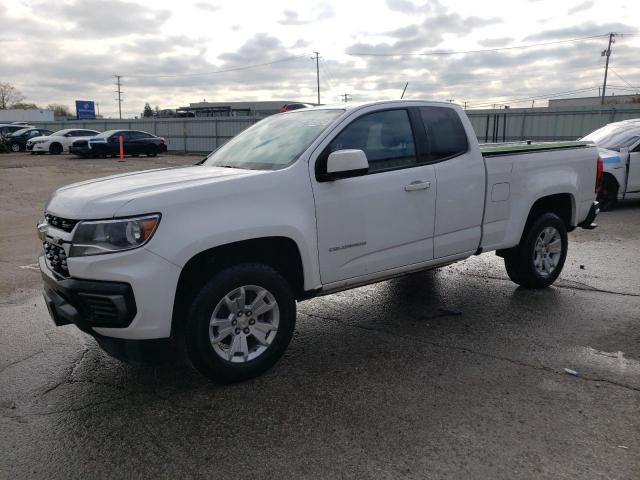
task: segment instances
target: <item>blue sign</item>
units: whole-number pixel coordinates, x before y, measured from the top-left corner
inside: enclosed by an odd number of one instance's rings
[[[94,101],[89,101],[75,100],[76,107],[77,119],[95,119],[96,117],[95,109],[95,105]]]

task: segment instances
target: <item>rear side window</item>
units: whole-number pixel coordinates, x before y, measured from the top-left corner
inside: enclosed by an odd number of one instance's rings
[[[348,149],[359,149],[364,151],[369,162],[369,172],[411,166],[417,163],[416,153],[411,125],[407,111],[402,109],[385,111],[368,114],[359,118],[347,126],[329,145],[329,152]]]
[[[428,161],[436,161],[465,153],[468,149],[468,142],[466,132],[458,115],[453,109],[442,107],[420,107],[421,116],[426,130],[428,141]]]

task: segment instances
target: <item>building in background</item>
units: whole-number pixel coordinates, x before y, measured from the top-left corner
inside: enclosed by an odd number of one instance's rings
[[[54,120],[54,113],[52,110],[40,109],[5,109],[0,111],[0,123],[23,122],[46,122]]]
[[[571,98],[549,99],[548,104],[549,108],[558,107],[569,107],[592,106],[600,106],[602,100],[600,96],[596,97],[581,97]],[[640,104],[640,94],[635,94],[633,95],[616,95],[606,96],[604,104],[609,105]]]
[[[278,101],[264,101],[242,102],[204,102],[191,103],[187,106],[176,109],[177,116],[181,113],[191,113],[196,117],[263,117],[278,113],[283,105],[293,103],[302,103],[302,102],[286,100]]]

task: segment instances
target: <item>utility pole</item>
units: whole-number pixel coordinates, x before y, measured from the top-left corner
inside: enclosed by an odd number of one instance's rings
[[[534,108],[535,104],[535,100],[532,100],[531,108]]]
[[[616,34],[612,32],[609,35],[608,48],[601,53],[601,56],[606,56],[605,72],[604,77],[603,87],[602,88],[601,105],[604,105],[605,101],[606,88],[608,71],[609,62],[611,53],[611,45],[615,42],[614,38]]]
[[[464,110],[468,109],[467,108],[467,103],[469,102],[465,101],[464,102]]]
[[[315,58],[316,63],[316,67],[317,87],[317,104],[320,105],[320,87],[319,68],[319,52],[314,52],[316,56],[311,58],[313,59]]]
[[[344,103],[347,103],[351,95],[349,93],[345,93],[341,95],[342,98]]]
[[[447,99],[447,102],[452,103],[453,103],[455,99]]]
[[[121,75],[115,75],[116,79],[116,83],[117,89],[115,93],[116,93],[118,94],[117,103],[118,101],[119,118],[122,119],[121,106],[122,102],[121,95],[122,94],[121,87]]]

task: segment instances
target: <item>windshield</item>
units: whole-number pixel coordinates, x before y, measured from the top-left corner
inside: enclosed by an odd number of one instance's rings
[[[109,130],[98,134],[93,137],[94,139],[103,138],[107,138],[120,130]]]
[[[283,168],[295,161],[329,124],[345,111],[341,109],[328,109],[326,110],[315,110],[299,111],[271,116],[259,122],[235,137],[208,156],[203,165],[231,167],[245,169],[268,170],[275,170]]]
[[[604,148],[618,151],[622,148],[628,148],[635,144],[640,138],[640,129],[636,128],[623,127],[611,125],[607,125],[597,130],[582,138],[581,140],[594,142],[597,146]]]
[[[64,129],[55,132],[50,135],[53,136],[63,136],[67,133],[71,131],[70,129]]]
[[[30,128],[25,128],[18,130],[10,134],[8,135],[17,137],[22,135],[32,129]]]

